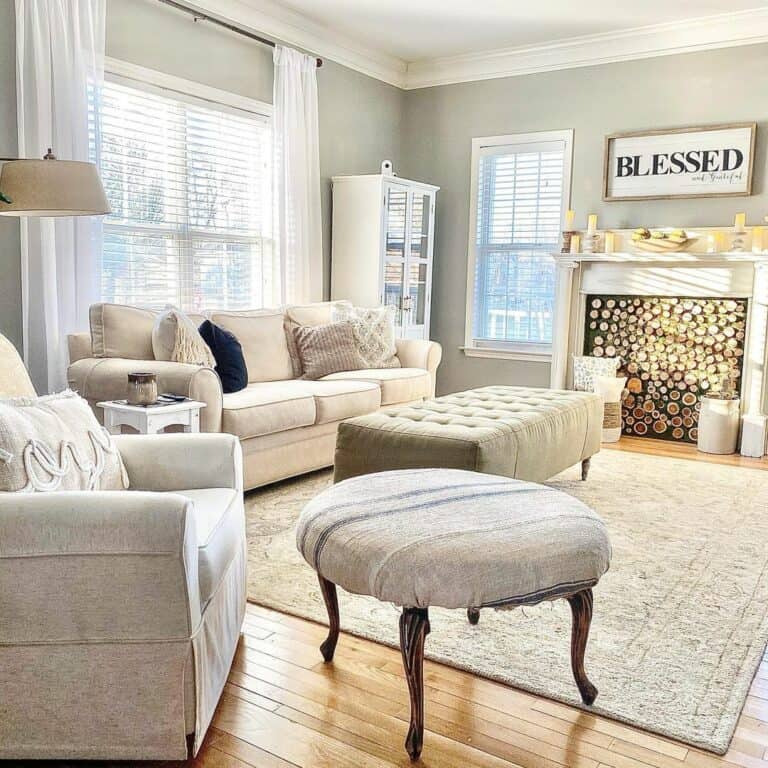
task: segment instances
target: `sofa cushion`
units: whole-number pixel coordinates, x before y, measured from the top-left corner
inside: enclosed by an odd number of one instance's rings
[[[174,307],[170,307],[156,315],[152,333],[152,340],[154,359],[214,367],[217,363],[211,350],[200,334],[198,328],[201,323],[196,323],[182,311]]]
[[[193,501],[196,533],[198,545],[198,578],[201,610],[214,594],[238,548],[243,546],[243,521],[241,507],[237,502],[240,494],[235,490],[227,488],[210,488],[174,491]]]
[[[374,412],[380,407],[381,399],[381,389],[375,382],[345,380],[333,381],[313,381],[307,380],[303,382],[307,392],[311,393],[315,399],[316,413],[316,419],[315,424],[324,424]]]
[[[250,382],[266,382],[290,379],[293,375],[293,365],[290,357],[283,325],[284,317],[282,311],[264,310],[240,312],[228,312],[212,311],[208,319],[233,334],[241,344]]]
[[[360,380],[372,382],[378,384],[381,389],[381,402],[382,406],[409,402],[429,397],[431,392],[431,378],[428,371],[418,368],[392,368],[388,369],[364,369],[334,373],[323,378],[324,381],[333,380]]]
[[[306,388],[303,381],[290,379],[284,381],[252,383],[246,388],[238,392],[224,395],[223,400],[222,429],[243,439],[255,437],[311,425],[315,423],[316,409],[314,396]]]
[[[343,306],[352,306],[348,301],[333,301],[331,302],[319,302],[302,305],[289,305],[285,307],[285,316],[291,322],[301,326],[311,326],[322,325],[330,323],[333,319],[332,315],[335,308]]]
[[[91,304],[89,314],[93,357],[115,357],[142,360],[153,360],[152,330],[157,312],[124,305],[104,303]]]

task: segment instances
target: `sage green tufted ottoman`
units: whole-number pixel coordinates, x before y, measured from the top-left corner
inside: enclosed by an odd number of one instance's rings
[[[435,469],[384,472],[346,480],[324,490],[304,507],[298,523],[296,537],[298,550],[317,573],[329,617],[330,633],[319,649],[327,663],[332,661],[339,635],[340,619],[336,587],[403,607],[400,619],[400,643],[411,703],[411,719],[405,746],[411,758],[417,760],[422,748],[424,724],[423,660],[425,639],[430,630],[428,610],[432,607],[465,610],[472,625],[478,623],[480,609],[524,606],[561,598],[568,600],[572,609],[571,668],[583,702],[591,705],[598,694],[583,666],[593,607],[592,589],[610,566],[611,548],[605,524],[593,510],[566,493],[538,484],[467,471]]]
[[[582,462],[582,479],[586,479],[590,459],[600,448],[603,413],[602,398],[594,393],[508,386],[491,386],[444,396],[413,405],[396,407],[344,421],[339,425],[335,456],[335,480],[386,470],[439,467],[471,470],[537,482],[541,482],[578,463]]]

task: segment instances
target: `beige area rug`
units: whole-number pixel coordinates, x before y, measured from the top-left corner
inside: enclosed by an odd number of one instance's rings
[[[768,472],[607,450],[594,457],[589,480],[582,484],[574,467],[549,483],[594,507],[608,524],[613,546],[612,567],[595,589],[595,610],[587,653],[587,670],[600,693],[593,711],[721,754],[726,751],[753,676],[768,639]],[[570,612],[567,602],[562,600],[528,609],[502,612],[483,610],[478,628],[470,628],[462,611],[430,610],[432,631],[427,640],[427,657],[556,700],[581,706],[569,665]],[[249,597],[253,602],[327,624],[327,618],[314,572],[298,555],[294,541],[294,524],[304,503],[331,482],[330,472],[321,472],[248,494]],[[342,629],[396,647],[398,610],[371,598],[339,592]]]

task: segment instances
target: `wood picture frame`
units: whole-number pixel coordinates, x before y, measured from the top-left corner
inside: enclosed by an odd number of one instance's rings
[[[615,133],[605,136],[603,174],[603,201],[618,201],[718,197],[744,197],[752,194],[755,147],[757,122],[744,122]],[[628,154],[619,155],[619,163],[615,161],[617,149]],[[712,168],[701,168],[710,162],[714,164]],[[690,148],[695,138],[699,142]],[[737,187],[732,191],[728,191],[729,186]],[[738,159],[739,165],[731,167]],[[725,140],[732,142],[726,147]]]

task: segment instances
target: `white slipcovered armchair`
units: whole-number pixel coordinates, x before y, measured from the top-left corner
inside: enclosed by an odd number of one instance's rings
[[[236,649],[246,604],[246,560],[241,447],[236,437],[226,434],[169,435],[115,437],[130,479],[130,490],[0,494],[0,758],[133,759],[179,760],[197,751],[210,723]],[[0,397],[35,394],[13,347],[0,334]]]

